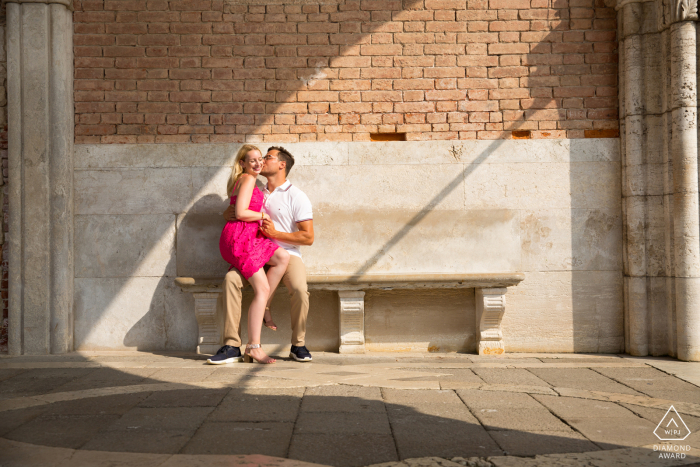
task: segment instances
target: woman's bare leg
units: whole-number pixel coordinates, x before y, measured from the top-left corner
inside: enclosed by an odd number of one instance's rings
[[[269,308],[273,298],[275,291],[286,271],[289,261],[290,254],[283,248],[278,248],[267,264],[270,265],[267,272],[267,278],[270,290],[269,297],[266,303],[264,318],[266,324],[272,327],[276,327],[272,319]]]
[[[255,295],[249,309],[248,322],[248,344],[260,344],[262,323],[263,318],[265,311],[265,306],[270,293],[270,289],[264,269],[261,268],[248,279],[254,291]],[[253,358],[261,363],[274,363],[275,360],[267,356],[261,348],[248,350],[248,352]]]

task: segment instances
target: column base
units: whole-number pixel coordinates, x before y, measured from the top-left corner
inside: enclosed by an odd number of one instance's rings
[[[339,350],[339,354],[362,354],[366,353],[366,349],[364,344],[350,344],[346,345],[340,345]]]
[[[478,343],[478,355],[500,355],[505,353],[505,349],[504,345],[502,341],[483,341]]]

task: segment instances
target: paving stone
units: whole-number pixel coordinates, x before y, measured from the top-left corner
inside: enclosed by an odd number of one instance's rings
[[[0,381],[3,381],[7,379],[12,378],[28,370],[18,369],[0,369]]]
[[[416,415],[424,415],[436,417],[446,420],[456,420],[478,425],[478,421],[455,393],[450,390],[400,390],[383,388],[382,392],[386,403],[386,409],[392,420],[410,418]]]
[[[667,374],[654,368],[649,367],[647,368],[596,368],[596,371],[610,378],[618,381],[646,395],[657,398],[700,404],[700,388],[692,384]]]
[[[228,422],[239,421],[258,422],[269,421],[292,422],[296,419],[302,397],[304,393],[304,388],[256,389],[249,389],[245,391],[235,389],[231,390],[209,417],[208,421]]]
[[[222,389],[190,389],[153,392],[148,398],[139,403],[139,407],[216,407],[223,399],[230,390],[230,388]]]
[[[484,427],[488,430],[556,431],[570,431],[569,427],[556,417],[551,414],[549,410],[527,394],[519,393],[502,393],[472,390],[458,390],[457,393]]]
[[[36,369],[30,370],[0,382],[0,398],[4,398],[35,395],[48,393],[58,387],[95,371],[95,369],[69,368],[63,368],[59,369]]]
[[[208,377],[217,369],[213,366],[205,366],[201,368],[175,368],[161,369],[153,373],[150,377],[150,379],[160,382],[168,382],[183,383],[204,381]]]
[[[186,454],[258,454],[281,457],[286,456],[294,426],[293,423],[283,422],[270,422],[252,423],[248,422],[226,423],[206,421],[197,431],[192,438],[181,451]]]
[[[71,449],[47,447],[24,443],[14,441],[0,438],[0,461],[2,466],[13,467],[17,466],[26,467],[41,467],[54,466],[70,458],[75,451]]]
[[[565,420],[573,419],[600,418],[617,418],[630,416],[634,416],[631,412],[615,403],[602,401],[565,397],[541,395],[532,395],[531,397],[545,406],[558,416]]]
[[[660,409],[639,406],[631,404],[620,403],[620,405],[634,413],[657,425],[658,425],[668,411],[668,408]],[[685,414],[679,414],[689,429],[693,433],[700,433],[700,418]]]
[[[79,448],[96,435],[100,430],[116,421],[120,417],[116,415],[72,415],[44,414],[24,424],[4,436],[8,439],[42,445],[69,448]]]
[[[43,406],[33,407],[23,409],[8,411],[0,413],[0,436],[4,436],[5,434],[42,415],[48,410],[49,406],[47,405],[41,405]]]
[[[382,399],[381,389],[374,387],[367,387],[343,385],[329,385],[310,388],[306,389],[301,405],[301,412],[350,412],[373,413],[385,413],[384,403]]]
[[[86,375],[75,379],[53,389],[51,392],[62,392],[110,387],[116,387],[154,383],[159,383],[160,381],[150,379],[149,376],[158,371],[157,369],[143,368],[126,370],[109,368],[98,368]]]
[[[71,457],[63,462],[56,464],[56,467],[74,467],[78,466],[101,467],[148,467],[159,466],[171,457],[169,454],[153,454],[141,453],[113,452],[82,450],[76,450]]]
[[[324,433],[331,434],[352,434],[371,433],[387,435],[391,435],[391,431],[387,415],[384,413],[368,413],[346,412],[333,413],[331,412],[301,412],[295,424],[295,434]]]
[[[508,455],[528,457],[538,455],[557,453],[582,452],[594,451],[599,449],[595,444],[588,440],[583,436],[569,429],[569,431],[546,431],[542,432],[534,431],[527,432],[523,431],[494,431],[489,434]]]
[[[624,361],[621,357],[613,356],[603,356],[605,355],[598,356],[593,355],[589,356],[585,356],[572,358],[563,357],[559,358],[549,358],[543,357],[538,359],[543,363],[549,363],[560,364],[567,363],[578,364],[589,363],[594,365],[596,364],[619,363],[624,363]]]
[[[123,415],[149,396],[148,392],[88,398],[61,402],[51,404],[46,412],[54,414],[79,415],[81,414],[88,415]]]
[[[397,418],[389,411],[389,417],[400,458],[408,458],[434,456],[447,458],[459,456],[466,457],[485,457],[495,455],[502,455],[502,451],[484,429],[477,422],[473,423],[422,414]]]
[[[453,390],[408,390],[400,389],[382,388],[381,393],[386,404],[417,405],[442,404],[453,404],[460,405],[463,403]]]
[[[542,403],[587,438],[603,449],[614,449],[620,447],[642,446],[658,442],[653,432],[657,425],[640,417],[621,406],[613,403],[590,400],[561,397],[534,395],[533,397]]]
[[[148,430],[132,429],[134,430],[102,432],[93,438],[82,447],[83,450],[126,452],[172,454],[179,452],[182,448],[191,438],[193,434],[193,430]]]
[[[366,434],[295,434],[290,445],[289,458],[293,459],[338,467],[356,467],[385,462],[398,461],[398,457],[394,441],[390,435]]]
[[[549,386],[549,384],[525,369],[519,368],[473,368],[474,373],[487,383],[493,384],[523,385],[528,386]]]
[[[118,421],[105,429],[105,431],[126,432],[173,430],[193,431],[201,425],[205,419],[213,410],[211,407],[172,407],[150,408],[135,407],[122,416]]]
[[[318,464],[314,464],[300,461],[256,454],[254,455],[199,455],[177,454],[168,458],[163,464],[158,464],[159,467],[230,467],[235,466],[266,467],[325,467]]]
[[[436,379],[441,382],[458,382],[476,384],[482,384],[485,382],[470,369],[435,368],[429,368],[401,368],[401,370],[408,371],[419,371],[423,372],[428,371],[433,371],[441,373],[450,373],[447,375],[442,375],[435,377],[431,377],[433,380]]]
[[[485,391],[470,389],[457,389],[456,394],[471,410],[490,409],[510,410],[515,408],[526,409],[538,409],[547,410],[538,401],[528,394],[512,392],[489,391]]]
[[[587,368],[533,368],[528,370],[554,387],[563,387],[580,389],[592,391],[599,391],[624,394],[641,395],[639,392]]]

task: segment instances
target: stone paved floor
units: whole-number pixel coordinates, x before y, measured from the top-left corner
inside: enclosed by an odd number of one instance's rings
[[[667,466],[700,464],[700,364],[667,359],[604,355],[511,354],[497,358],[458,354],[377,354],[350,356],[315,352],[314,362],[305,364],[282,360],[276,365],[239,364],[208,366],[200,356],[186,354],[126,353],[98,352],[45,357],[0,357],[0,466],[140,466],[259,465],[298,466],[316,464],[349,467],[386,463],[393,466],[498,467],[549,465],[584,466]],[[684,441],[660,442],[653,432],[672,404],[692,432]],[[660,457],[659,448],[678,450],[673,459]]]

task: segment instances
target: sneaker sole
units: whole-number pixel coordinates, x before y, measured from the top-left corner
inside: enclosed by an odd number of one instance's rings
[[[307,358],[300,358],[296,356],[297,355],[292,352],[290,352],[290,357],[299,362],[305,362],[312,361],[312,359],[311,357]]]
[[[243,356],[239,356],[241,357],[234,357],[219,361],[213,361],[210,359],[207,360],[207,363],[214,365],[218,365],[231,363],[238,362],[243,362]]]

